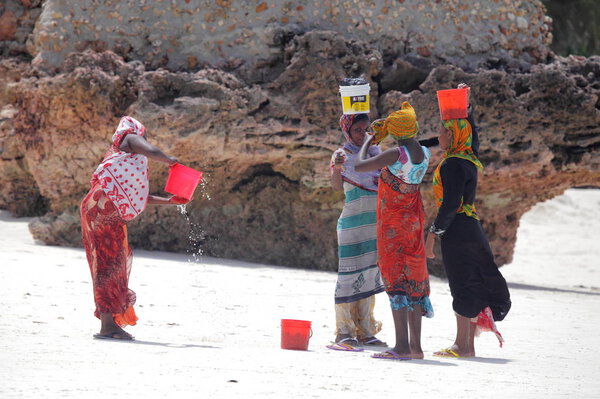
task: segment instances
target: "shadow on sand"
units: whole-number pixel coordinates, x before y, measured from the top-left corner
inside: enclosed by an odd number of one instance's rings
[[[432,359],[419,359],[407,360],[385,359],[372,359],[375,361],[385,361],[391,363],[397,363],[415,365],[438,366],[458,366],[457,364],[449,362]]]
[[[134,339],[135,340],[110,339],[100,339],[99,341],[107,341],[112,343],[117,342],[122,343],[143,345],[160,346],[171,348],[195,348],[216,349],[220,349],[222,348],[208,345],[188,344],[184,344],[164,342],[160,342],[146,341]]]
[[[470,358],[457,358],[457,360],[473,362],[487,363],[492,364],[507,364],[511,362],[513,360],[508,359],[496,358],[474,357]]]
[[[547,287],[518,283],[508,283],[508,287],[512,289],[520,289],[532,291],[545,291],[561,293],[577,294],[586,295],[596,296],[600,296],[600,292],[582,291],[585,290],[599,290],[595,287],[590,287],[580,286],[581,290],[567,289],[551,287]]]
[[[448,362],[432,359],[414,359],[416,360],[412,360],[408,363],[413,364],[432,366],[457,366],[456,364]]]
[[[130,343],[145,345],[162,346],[170,348],[196,348],[217,349],[221,349],[218,347],[208,345],[188,344],[168,343],[156,342],[148,341],[134,340]]]
[[[405,363],[422,365],[439,366],[456,366],[456,364],[443,361],[444,360],[437,360],[437,358],[431,359],[426,358],[426,359],[399,360],[395,359],[377,359],[373,358],[372,360],[377,361],[386,361],[392,363]],[[391,348],[378,346],[376,347],[372,347],[364,348],[363,353],[370,353],[369,357],[376,353],[382,352]]]

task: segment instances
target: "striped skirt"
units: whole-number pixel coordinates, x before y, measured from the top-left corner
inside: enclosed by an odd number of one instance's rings
[[[385,290],[377,264],[376,219],[377,197],[377,192],[367,191],[344,181],[345,204],[337,225],[338,249],[339,262],[338,269],[338,276],[335,293],[335,304],[353,302],[377,294]]]

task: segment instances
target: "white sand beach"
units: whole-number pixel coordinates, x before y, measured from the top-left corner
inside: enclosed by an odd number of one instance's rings
[[[506,320],[497,324],[507,343],[501,349],[492,333],[483,334],[476,342],[478,357],[471,359],[439,359],[431,353],[453,343],[455,320],[447,281],[433,277],[431,298],[436,316],[423,322],[424,360],[396,361],[371,359],[374,348],[355,353],[330,351],[325,347],[333,337],[334,323],[333,296],[336,274],[201,257],[198,263],[190,262],[187,256],[161,252],[136,251],[129,285],[137,294],[138,325],[127,329],[137,338],[133,343],[91,339],[100,327],[94,316],[91,281],[84,250],[37,245],[28,233],[28,219],[16,219],[0,210],[0,398],[108,398],[112,397],[149,398],[369,398],[414,397],[437,398],[600,398],[600,356],[597,351],[600,321],[600,190],[568,190],[564,195],[536,206],[522,218],[513,263],[501,269],[510,285],[513,307]],[[311,320],[313,333],[308,351],[280,350],[280,320],[284,318]],[[377,296],[376,317],[383,321],[383,330],[378,336],[393,346],[394,330],[386,294]]]

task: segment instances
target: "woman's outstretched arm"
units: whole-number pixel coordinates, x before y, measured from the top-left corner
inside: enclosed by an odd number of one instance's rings
[[[147,203],[150,205],[179,205],[186,204],[191,201],[182,197],[177,196],[165,197],[150,195]]]
[[[373,139],[372,135],[369,134],[359,152],[359,158],[354,168],[356,172],[367,172],[381,169],[384,167],[392,164],[398,160],[398,150],[395,148],[389,149],[378,155],[367,159],[368,149]]]
[[[178,162],[176,158],[165,154],[157,147],[147,142],[147,140],[140,136],[132,134],[127,134],[124,138],[119,148],[122,151],[141,154],[147,156],[147,157],[156,161],[166,163],[170,165],[174,165]]]

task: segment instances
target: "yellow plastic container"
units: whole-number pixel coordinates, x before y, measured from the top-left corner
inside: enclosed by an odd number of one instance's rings
[[[339,89],[342,103],[343,113],[348,114],[370,113],[370,86],[368,83],[363,85],[343,86],[339,86]]]

